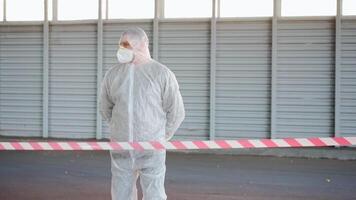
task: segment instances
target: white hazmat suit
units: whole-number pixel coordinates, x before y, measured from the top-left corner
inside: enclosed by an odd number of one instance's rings
[[[135,27],[129,29],[122,34],[120,40],[120,44],[126,41],[131,45],[130,49],[121,52],[133,51],[133,58],[130,62],[116,64],[107,71],[101,84],[100,105],[100,111],[103,118],[109,123],[111,141],[158,141],[165,142],[172,138],[175,132],[183,121],[185,114],[184,106],[178,83],[174,74],[169,68],[151,58],[149,52],[147,35],[141,28]],[[163,200],[167,199],[164,186],[166,167],[165,163],[166,159],[166,149],[161,150],[146,150],[142,151],[128,150],[116,150],[110,151],[112,180],[111,185],[111,195],[113,200],[137,200],[137,193],[136,182],[139,175],[144,200]],[[124,55],[123,58],[128,56]]]

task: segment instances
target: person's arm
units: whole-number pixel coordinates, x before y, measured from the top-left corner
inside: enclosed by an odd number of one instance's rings
[[[99,103],[100,113],[103,119],[109,123],[111,122],[112,115],[112,111],[114,104],[111,99],[110,97],[109,82],[109,71],[111,70],[108,70],[105,75],[103,79],[101,84],[100,99]]]
[[[165,79],[163,91],[163,109],[166,113],[167,122],[166,123],[166,133],[165,137],[167,141],[171,139],[178,128],[184,119],[185,117],[185,111],[182,97],[180,92],[178,83],[176,78],[173,72],[172,71],[168,70],[166,74]]]

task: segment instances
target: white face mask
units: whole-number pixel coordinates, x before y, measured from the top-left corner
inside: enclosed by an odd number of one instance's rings
[[[132,61],[134,56],[134,54],[132,50],[126,48],[120,47],[117,52],[117,58],[120,63],[127,63]]]

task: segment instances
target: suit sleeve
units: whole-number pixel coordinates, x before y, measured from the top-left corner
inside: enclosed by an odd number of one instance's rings
[[[183,101],[177,80],[173,72],[169,70],[168,70],[165,76],[165,80],[163,90],[163,109],[166,113],[166,133],[165,137],[167,141],[171,139],[178,128],[181,124],[185,117],[185,110]]]
[[[112,111],[114,104],[110,96],[110,92],[109,87],[110,89],[109,80],[109,74],[110,70],[108,70],[105,75],[101,83],[100,98],[99,103],[100,113],[103,119],[109,123],[111,122],[112,115]]]

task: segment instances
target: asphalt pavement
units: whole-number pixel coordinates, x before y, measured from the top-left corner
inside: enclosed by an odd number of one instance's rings
[[[305,200],[309,199],[318,200],[356,200],[356,161],[326,159],[286,158],[266,156],[226,155],[191,154],[167,152],[167,168],[165,184],[168,200],[289,200]],[[81,200],[110,200],[110,159],[109,152],[103,151],[0,151],[0,200],[12,200],[16,199],[27,200],[56,199]],[[138,180],[139,199],[143,198]]]

